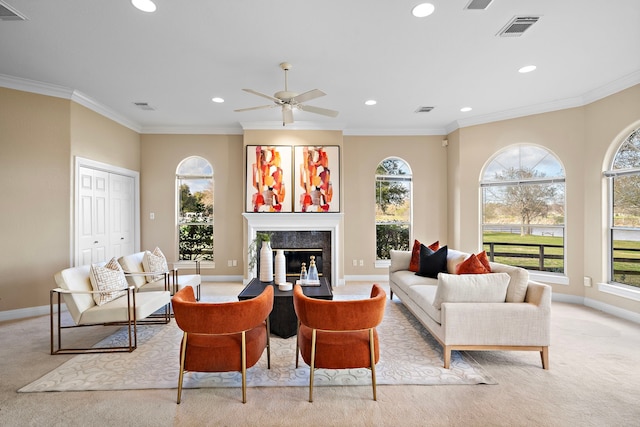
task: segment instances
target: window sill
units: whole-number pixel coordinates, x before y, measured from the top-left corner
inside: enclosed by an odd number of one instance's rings
[[[550,284],[569,285],[569,278],[563,274],[551,273],[546,273],[528,270],[530,279],[532,280]]]
[[[598,283],[598,290],[602,292],[633,300],[636,301],[640,301],[640,288],[638,288],[622,284],[616,283]]]
[[[376,260],[374,265],[376,269],[377,268],[387,268],[390,266],[391,262],[390,260]]]

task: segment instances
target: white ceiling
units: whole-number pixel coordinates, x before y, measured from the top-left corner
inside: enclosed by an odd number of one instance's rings
[[[411,16],[411,10],[420,0],[156,0],[156,13],[139,12],[126,0],[2,0],[29,19],[25,21],[0,21],[0,86],[67,96],[142,133],[164,132],[241,133],[243,127],[282,127],[279,108],[238,113],[232,110],[266,104],[270,101],[242,91],[246,87],[269,95],[284,88],[284,75],[278,63],[290,61],[289,89],[300,93],[317,87],[328,94],[307,104],[341,111],[336,119],[296,110],[294,128],[342,129],[347,134],[442,134],[467,125],[582,105],[640,82],[640,0],[494,0],[487,10],[464,10],[469,0],[430,0],[437,8],[432,16],[420,19]],[[540,20],[520,37],[495,36],[514,16],[540,15]],[[537,70],[527,75],[516,71],[527,64],[537,64]],[[148,102],[155,111],[141,111],[133,102]],[[419,106],[435,106],[431,113],[414,113]],[[363,105],[368,98],[378,100],[373,108]],[[215,95],[226,99],[221,105],[210,101]],[[470,113],[459,112],[465,105],[474,108]]]

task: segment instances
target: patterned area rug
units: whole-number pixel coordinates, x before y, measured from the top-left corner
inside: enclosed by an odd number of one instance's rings
[[[36,381],[22,388],[19,392],[149,389],[166,389],[177,388],[179,369],[179,348],[182,333],[173,320],[169,325],[152,325],[138,327],[138,348],[131,353],[91,354],[76,356]],[[398,300],[387,302],[384,320],[378,328],[381,350],[380,362],[375,366],[378,385],[412,384],[424,385],[496,384],[495,380],[483,370],[467,352],[453,352],[450,369],[443,369],[442,348],[407,309]],[[271,369],[267,369],[266,350],[258,364],[247,370],[247,386],[254,387],[308,386],[310,368],[301,360],[300,368],[295,369],[295,337],[283,339],[272,335]],[[318,369],[315,375],[314,386],[371,385],[371,377],[369,369],[330,370]],[[241,373],[226,373],[185,373],[184,388],[241,387]],[[126,332],[121,330],[96,345],[104,346],[126,341]],[[341,299],[355,299],[344,295]]]

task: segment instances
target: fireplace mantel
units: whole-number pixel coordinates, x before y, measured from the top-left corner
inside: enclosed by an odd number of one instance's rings
[[[339,278],[339,272],[342,271],[342,255],[341,251],[342,233],[341,233],[343,217],[342,213],[242,213],[247,222],[247,239],[245,248],[249,247],[256,236],[257,231],[331,231],[331,256],[332,262],[330,275],[331,279],[331,285],[336,286],[342,284]],[[245,281],[249,281],[253,277],[257,277],[255,269],[250,271],[247,265],[245,273]]]

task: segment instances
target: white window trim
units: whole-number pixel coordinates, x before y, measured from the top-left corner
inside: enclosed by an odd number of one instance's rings
[[[618,296],[623,298],[630,299],[636,301],[640,301],[640,288],[615,282],[610,283],[598,283],[598,290],[602,292]]]

